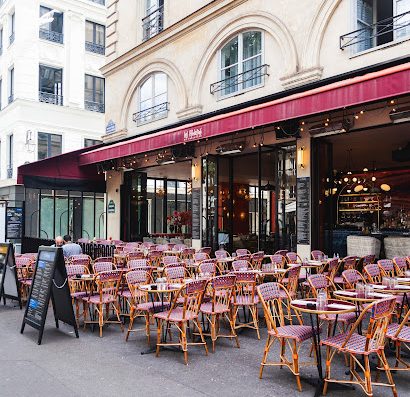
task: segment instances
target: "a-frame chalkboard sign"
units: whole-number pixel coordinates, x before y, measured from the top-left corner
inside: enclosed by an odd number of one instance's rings
[[[0,243],[0,298],[3,298],[3,303],[6,304],[6,299],[14,300],[18,302],[20,309],[22,309],[22,304],[21,299],[20,288],[17,273],[13,244],[9,243]]]
[[[38,330],[39,330],[38,344],[41,344],[50,298],[51,298],[56,325],[59,329],[59,320],[73,327],[77,338],[79,337],[78,330],[73,310],[71,297],[68,282],[63,253],[61,248],[47,247],[41,246],[38,251],[38,255],[35,270],[26,308],[21,329],[22,334],[26,324]]]

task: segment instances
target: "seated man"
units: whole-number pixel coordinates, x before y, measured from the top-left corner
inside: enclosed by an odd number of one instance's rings
[[[64,241],[63,250],[64,256],[68,258],[74,255],[77,255],[82,254],[82,249],[80,245],[76,243],[72,243],[70,235],[66,235],[63,237]]]
[[[63,247],[64,243],[64,240],[62,236],[57,236],[55,239],[55,244],[52,245],[52,247]]]

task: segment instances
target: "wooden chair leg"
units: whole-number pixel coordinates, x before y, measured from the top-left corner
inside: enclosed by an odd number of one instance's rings
[[[299,365],[299,358],[298,356],[297,343],[295,339],[293,342],[292,356],[293,358],[293,368],[294,372],[298,375],[295,375],[296,377],[297,386],[300,393],[302,391],[301,380],[300,382]]]
[[[364,357],[364,362],[365,374],[364,372],[365,380],[365,390],[368,395],[372,396],[372,390],[371,371],[370,366],[369,357],[370,356],[366,355]]]
[[[134,312],[135,310],[133,305],[130,310],[129,325],[126,335],[126,336],[125,340],[128,341],[129,335],[133,327],[134,318]]]
[[[397,390],[392,376],[388,362],[386,358],[385,353],[386,352],[382,351],[379,356],[383,365],[389,385],[391,385],[393,394],[394,397],[397,397]]]
[[[216,317],[215,315],[211,315],[210,320],[210,326],[212,345],[212,351],[214,354],[215,350],[216,334]]]
[[[262,359],[260,367],[259,378],[262,379],[263,372],[264,368],[264,366],[266,363],[269,351],[273,341],[271,341],[272,337],[268,333],[268,337],[266,342]]]
[[[331,365],[330,358],[331,350],[330,346],[327,346],[326,349],[326,369],[324,381],[323,391],[323,395],[326,395],[328,386],[328,381],[330,378],[330,373],[331,375],[330,368],[331,368],[330,365]]]
[[[188,363],[188,359],[187,344],[186,323],[187,322],[182,322],[181,324],[180,322],[181,337],[181,341],[182,349],[184,353],[184,359],[186,366]]]
[[[159,345],[161,342],[162,322],[162,320],[161,319],[157,319],[157,340],[156,353],[156,357],[159,357],[160,351],[160,345]]]
[[[146,332],[148,347],[150,344],[150,314],[148,311],[145,316],[145,320]]]
[[[194,323],[198,330],[200,337],[202,343],[204,343],[204,346],[205,350],[207,356],[208,354],[208,349],[203,333],[202,328],[199,321],[194,320]]]
[[[98,305],[99,309],[98,311],[99,325],[99,329],[100,339],[102,336],[103,332],[104,316],[104,312],[103,305],[101,304]]]

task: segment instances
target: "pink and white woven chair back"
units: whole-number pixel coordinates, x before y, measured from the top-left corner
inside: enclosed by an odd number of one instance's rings
[[[144,258],[144,253],[140,251],[132,251],[127,254],[127,260],[142,259]]]
[[[367,265],[368,264],[374,263],[375,259],[375,255],[367,255],[361,258],[361,259],[363,267]]]
[[[177,295],[175,296],[175,300],[173,305],[171,311],[178,307],[177,303],[179,303],[180,299],[183,298],[183,302],[182,317],[181,321],[186,321],[198,316],[203,295],[205,291],[207,283],[207,280],[195,280],[185,284],[181,289]]]
[[[104,271],[98,274],[96,278],[97,283],[100,296],[109,294],[114,297],[117,295],[120,284],[122,280],[122,271],[114,270],[110,271]]]
[[[85,265],[77,264],[68,264],[70,265],[66,265],[66,269],[67,275],[69,278],[78,275],[88,274],[89,273],[87,268]]]
[[[125,277],[129,288],[131,291],[133,286],[134,287],[135,287],[141,284],[144,284],[149,282],[150,281],[150,277],[149,272],[148,272],[144,270],[132,270],[128,272],[127,272]]]
[[[37,258],[37,253],[24,253],[23,252],[22,257],[27,257],[31,259],[31,260],[35,262]]]
[[[281,256],[286,257],[286,255],[288,252],[288,250],[279,250],[277,251],[273,254],[278,255],[283,255]]]
[[[149,266],[148,260],[146,259],[132,259],[127,262],[127,265],[128,269],[136,269],[145,268]]]
[[[120,253],[127,252],[131,252],[134,250],[131,248],[127,248],[123,246],[117,246],[115,249],[115,253]]]
[[[238,255],[236,258],[236,260],[245,260],[249,262],[251,262],[252,258],[252,255],[248,254],[244,255]]]
[[[248,270],[252,267],[251,266],[248,260],[240,259],[232,262],[232,268],[234,272],[239,271]]]
[[[343,259],[343,266],[344,270],[350,269],[354,269],[356,268],[357,258],[356,256],[348,256],[344,258]]]
[[[215,262],[211,261],[206,261],[208,262],[202,262],[199,267],[199,269],[200,273],[207,274],[207,273],[213,276],[215,276],[216,272],[216,266]]]
[[[383,349],[385,345],[385,339],[387,328],[389,324],[392,314],[395,308],[396,299],[394,297],[377,301],[372,304],[365,310],[366,312],[371,311],[371,314],[366,336],[367,340],[366,346],[370,347],[375,348]]]
[[[167,281],[177,281],[175,280],[181,281],[185,278],[186,272],[186,271],[185,267],[180,266],[178,267],[166,267],[164,271]]]
[[[229,253],[227,251],[223,250],[218,250],[216,251],[215,252],[215,258],[220,259],[224,259],[230,257]]]
[[[377,263],[381,270],[382,274],[382,275],[392,277],[396,276],[395,275],[395,270],[393,261],[388,259],[382,259],[384,260],[379,260]]]
[[[109,272],[114,270],[114,264],[111,262],[96,262],[98,263],[94,263],[93,268],[94,269],[94,273]]]
[[[250,251],[247,249],[237,249],[236,251],[236,255],[239,256],[246,255],[250,254]]]
[[[349,288],[354,288],[357,283],[363,281],[363,279],[360,273],[355,269],[347,269],[342,272],[342,276],[344,280],[345,280],[347,284],[346,287]]]
[[[89,266],[89,265],[91,261],[89,258],[74,258],[69,260],[70,264],[74,265],[78,265]]]
[[[314,290],[325,289],[327,289],[329,285],[328,280],[326,276],[322,274],[317,274],[309,276],[308,277],[307,279],[309,283]]]
[[[155,244],[151,245],[148,247],[149,252],[159,251],[157,249],[157,245]]]
[[[157,245],[157,250],[163,252],[168,250],[169,249],[168,244],[159,244],[161,245]]]
[[[203,247],[197,252],[201,253],[205,253],[209,256],[211,254],[212,248],[210,247]]]
[[[394,256],[393,261],[396,268],[396,271],[398,275],[404,275],[408,267],[407,259],[404,257],[395,257]]]
[[[225,275],[223,276],[219,276],[212,279],[211,282],[212,287],[215,289],[233,288],[235,285],[236,280],[236,276],[234,275]]]
[[[328,261],[328,273],[330,278],[332,279],[335,277],[339,267],[340,266],[338,258],[333,258]]]
[[[194,254],[194,260],[197,262],[202,261],[208,259],[209,259],[209,255],[207,253],[201,252],[199,252]]]
[[[113,262],[113,257],[99,257],[94,260],[94,263],[103,262]]]
[[[275,264],[280,267],[283,267],[286,259],[285,258],[283,255],[279,254],[275,254],[270,257],[271,262]]]
[[[162,261],[163,265],[166,266],[175,263],[179,263],[179,260],[177,256],[173,255],[163,256]]]
[[[89,239],[85,238],[81,238],[77,240],[77,243],[88,243],[89,241]]]
[[[299,258],[297,253],[295,252],[288,252],[286,255],[286,256],[288,263],[297,263],[299,262]]]
[[[188,248],[185,244],[175,244],[173,248],[172,249],[173,251],[177,251],[178,252]]]
[[[317,260],[321,259],[320,260],[324,258],[324,253],[320,250],[313,250],[311,253],[311,257],[313,260]]]
[[[144,242],[140,245],[144,248],[150,249],[148,248],[151,246],[155,244],[151,242]]]
[[[15,258],[16,267],[18,268],[27,267],[32,266],[30,265],[34,262],[29,257],[25,257],[22,256]]]
[[[301,265],[294,265],[290,267],[285,275],[287,275],[287,282],[286,287],[288,291],[291,296],[295,296],[297,292],[299,283],[299,279],[301,270]]]
[[[259,261],[264,259],[265,255],[266,254],[262,251],[258,252],[255,253],[251,255],[252,259],[252,260]]]
[[[374,282],[380,282],[381,280],[381,276],[382,276],[380,268],[378,265],[379,264],[369,264],[364,267],[364,272],[369,280],[369,281]]]
[[[91,262],[91,257],[89,255],[85,254],[80,254],[76,255],[72,255],[69,259],[71,261],[79,259],[82,260],[89,260],[87,261]]]

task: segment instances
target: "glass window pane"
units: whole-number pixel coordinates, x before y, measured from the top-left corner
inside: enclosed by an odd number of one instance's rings
[[[39,132],[38,135],[38,158],[39,160],[44,159],[48,157],[48,134],[43,133]]]
[[[63,236],[69,233],[68,226],[68,202],[67,191],[55,191],[55,227],[54,236],[59,236],[57,235]]]
[[[167,78],[166,74],[162,73],[156,73],[155,76],[155,90],[154,95],[156,96],[167,92]]]
[[[95,236],[94,232],[94,193],[83,193],[83,226],[82,235],[88,237],[92,240]]]
[[[53,232],[54,212],[54,205],[53,192],[50,190],[41,190],[41,200],[40,223],[40,238],[48,239],[52,239],[55,237]]]
[[[38,189],[31,189],[27,188],[25,191],[25,235],[31,237],[38,237],[39,206],[39,202],[40,196],[39,198],[40,190]]]
[[[141,102],[146,100],[152,98],[152,90],[153,78],[151,77],[147,79],[141,87],[140,92],[140,98]]]
[[[224,68],[237,63],[238,61],[238,35],[222,48],[221,53],[221,68]]]
[[[156,206],[155,225],[155,229],[157,233],[159,233],[163,232],[163,223],[164,215],[163,211],[164,195],[165,191],[164,190],[164,181],[162,180],[156,180]]]
[[[243,58],[244,60],[248,58],[252,57],[256,55],[261,54],[262,50],[262,36],[261,32],[255,31],[250,31],[252,32],[247,32],[243,34]]]
[[[50,156],[54,156],[58,155],[62,153],[62,138],[60,135],[50,134],[50,146],[51,144],[50,151]]]
[[[262,58],[261,56],[258,56],[243,62],[243,72],[244,70],[243,79],[243,89],[250,87],[261,84],[262,80],[262,75],[261,77],[260,69],[256,69],[261,66]]]
[[[104,198],[104,194],[98,193],[96,193],[95,206],[96,231],[96,237],[99,238],[105,238],[105,211]]]
[[[94,41],[94,25],[92,22],[86,21],[86,25],[85,36],[86,36],[85,41],[93,43]]]
[[[102,45],[100,46],[105,46],[105,27],[102,25],[96,24],[95,27],[95,44]]]

